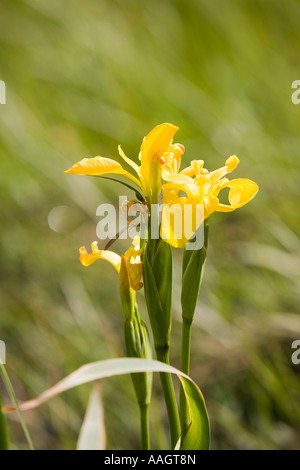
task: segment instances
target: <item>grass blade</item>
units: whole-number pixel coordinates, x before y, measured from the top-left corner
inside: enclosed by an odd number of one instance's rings
[[[21,425],[27,441],[30,450],[34,450],[34,447],[27,427],[21,411],[17,400],[10,380],[5,368],[3,364],[0,363],[0,372],[5,386],[17,413],[19,417]]]
[[[63,392],[71,389],[79,385],[105,378],[120,375],[144,372],[162,372],[176,374],[182,382],[188,406],[189,418],[189,423],[187,428],[183,434],[177,445],[180,449],[199,450],[209,449],[210,431],[209,421],[203,396],[200,390],[190,377],[177,369],[164,363],[154,360],[135,358],[119,358],[95,362],[84,365],[69,375],[34,399],[28,401],[20,405],[20,409],[24,411],[35,408],[46,402],[50,399]],[[14,408],[4,407],[4,411],[8,412],[14,410]]]

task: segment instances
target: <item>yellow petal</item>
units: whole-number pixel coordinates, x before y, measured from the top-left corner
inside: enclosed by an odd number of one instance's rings
[[[143,284],[141,281],[143,274],[143,264],[140,257],[136,258],[132,257],[127,263],[128,274],[130,285],[130,287],[134,290],[138,290],[142,288]]]
[[[168,174],[177,174],[179,171],[182,156],[185,151],[184,145],[180,144],[173,144],[171,145],[170,145],[167,152],[163,154],[162,160],[162,176],[164,180],[164,178],[163,173]]]
[[[204,219],[204,215],[205,209],[203,204],[199,203],[194,199],[184,197],[180,197],[171,191],[165,194],[163,200],[164,204],[162,213],[161,232],[161,238],[171,245],[177,248],[183,248],[190,239],[192,238]]]
[[[141,289],[143,285],[141,281],[143,273],[143,265],[141,257],[143,251],[140,247],[140,237],[136,236],[132,242],[132,246],[125,253],[125,257],[127,261],[127,266],[128,276],[131,288],[135,290]]]
[[[80,261],[83,266],[89,266],[93,263],[98,259],[102,259],[107,261],[114,266],[119,273],[121,260],[120,256],[113,252],[106,250],[96,250],[95,247],[95,243],[97,242],[94,242],[92,248],[93,252],[92,253],[88,253],[84,246],[79,249],[80,257]]]
[[[164,205],[163,207],[161,225],[161,238],[172,246],[178,248],[183,248],[187,241],[184,237],[184,233],[182,213],[182,205],[180,199],[171,195],[170,195],[169,203],[171,203],[171,199],[173,199],[171,205],[169,206]]]
[[[226,205],[220,203],[216,209],[216,211],[221,212],[229,212],[243,206],[252,200],[258,191],[258,185],[254,182],[248,179],[240,178],[230,181],[226,181],[220,186],[220,190],[224,188],[229,187],[230,188],[228,198],[230,205]]]
[[[208,172],[206,171],[208,170],[203,170],[204,161],[202,160],[192,160],[190,166],[180,171],[180,174],[190,176],[188,177],[193,177],[193,176],[202,174],[204,171]]]
[[[162,185],[163,197],[170,191],[174,191],[178,193],[181,191],[186,192],[187,195],[191,197],[195,197],[198,195],[199,189],[197,185],[195,184],[193,179],[189,177],[184,175],[179,174],[177,175],[173,175],[167,177],[168,182]]]
[[[237,155],[232,155],[227,159],[225,164],[227,168],[227,172],[231,172],[236,168],[240,161],[239,161],[238,157],[235,156]]]
[[[65,171],[65,173],[80,175],[95,175],[95,176],[112,173],[116,173],[120,174],[124,171],[121,165],[117,162],[111,159],[98,156],[92,158],[85,158],[73,165],[70,169]]]
[[[136,235],[132,241],[132,245],[125,253],[125,257],[129,259],[132,257],[136,257],[141,255],[143,251],[144,250],[140,248],[140,237]]]
[[[188,185],[193,185],[194,182],[192,178],[183,174],[179,173],[180,174],[171,174],[163,171],[162,176],[165,181],[175,183],[183,186]]]
[[[156,198],[157,198],[161,188],[161,167],[165,162],[163,155],[168,151],[175,133],[178,129],[178,127],[168,123],[164,123],[156,127],[145,137],[141,146],[140,157],[141,163],[140,172],[143,179],[143,191],[148,198],[154,202]]]
[[[120,144],[118,147],[118,149],[119,155],[123,158],[125,162],[133,168],[138,175],[139,177],[140,175],[140,170],[138,165],[128,157],[126,155],[122,149]]]
[[[128,299],[129,297],[129,289],[130,289],[128,273],[127,264],[127,258],[123,255],[121,255],[121,259],[119,275],[119,284],[121,292],[121,299],[123,295],[123,298]]]
[[[192,165],[189,166],[180,171],[179,174],[188,176],[189,177],[193,177],[195,175],[194,170]]]
[[[179,127],[173,125],[169,123],[164,123],[155,127],[144,139],[141,148],[141,153],[140,155],[142,163],[144,158],[150,160],[157,156],[160,157],[166,152],[168,151],[169,147],[174,136]]]
[[[219,199],[215,196],[211,194],[210,194],[203,197],[204,209],[204,218],[207,219],[212,213],[216,211],[218,206],[219,206]]]
[[[235,169],[239,163],[239,159],[234,155],[231,155],[226,161],[225,166],[218,169],[210,173],[209,172],[210,183],[211,181],[211,186],[213,186],[218,183],[218,181],[226,175],[226,174],[231,172],[235,170]]]
[[[70,169],[65,171],[65,173],[79,175],[100,176],[108,174],[117,174],[122,175],[134,182],[139,187],[141,187],[139,181],[135,177],[125,170],[123,168],[119,163],[111,159],[103,157],[98,156],[91,158],[84,158],[79,162],[73,165]]]
[[[139,236],[137,236],[139,235],[135,236],[132,242],[132,244],[135,250],[138,251],[140,250],[140,244],[141,240]]]

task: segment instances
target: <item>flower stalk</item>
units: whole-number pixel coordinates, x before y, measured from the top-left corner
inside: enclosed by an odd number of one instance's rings
[[[128,357],[137,357],[151,360],[152,356],[149,335],[145,324],[139,315],[138,310],[136,305],[135,312],[135,317],[131,320],[125,320],[124,335],[125,335],[126,353]],[[149,408],[151,400],[152,382],[152,373],[136,373],[131,375],[132,382],[134,387],[137,400],[139,406],[141,427],[141,441],[143,450],[150,450],[149,412]]]
[[[0,450],[7,450],[9,449],[8,438],[6,423],[6,420],[4,415],[2,411],[2,405],[1,386],[0,389]]]
[[[181,302],[182,308],[182,333],[181,356],[181,370],[189,376],[190,360],[191,338],[191,330],[197,302],[203,277],[206,258],[207,254],[208,238],[208,221],[204,220],[204,237],[202,249],[197,250],[187,250],[185,249],[183,257],[182,284]],[[180,395],[180,418],[182,431],[188,426],[188,413],[185,395],[181,386]]]
[[[166,405],[168,416],[170,429],[171,443],[172,449],[174,449],[176,445],[181,433],[180,426],[180,420],[175,392],[171,374],[167,373],[160,373],[160,378],[163,390]],[[169,357],[169,346],[168,349],[163,350],[163,349],[156,348],[156,355],[158,360],[167,364],[170,364]]]
[[[144,281],[145,295],[149,317],[153,334],[155,348],[157,359],[162,362],[169,364],[169,354],[171,327],[172,321],[171,315],[172,311],[172,253],[170,245],[161,240],[153,240],[149,239],[145,249],[143,260],[144,268]],[[165,399],[170,427],[171,443],[174,449],[180,435],[180,422],[178,408],[171,374],[161,373],[160,377]]]
[[[128,260],[125,256],[121,256],[121,260],[119,274],[119,282],[122,307],[125,319],[124,331],[126,351],[127,357],[135,357],[147,359],[152,359],[152,354],[150,340],[146,324],[141,318],[136,301],[136,293],[130,286],[130,280],[128,266]],[[152,373],[136,373],[131,375],[132,382],[134,387],[140,412],[141,432],[141,441],[143,450],[150,450],[149,415],[149,408],[151,400],[152,384]]]
[[[145,404],[143,405],[139,405],[140,409],[140,417],[141,435],[142,449],[145,450],[150,450],[151,448],[150,443],[149,422],[149,404]]]

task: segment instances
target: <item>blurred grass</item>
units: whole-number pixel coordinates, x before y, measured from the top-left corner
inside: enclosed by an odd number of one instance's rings
[[[7,85],[7,104],[0,106],[0,267],[0,338],[7,343],[7,368],[20,400],[32,397],[85,362],[123,355],[123,324],[115,272],[103,263],[85,269],[78,263],[78,247],[95,240],[96,208],[103,201],[116,202],[121,187],[106,181],[65,175],[62,171],[81,158],[102,155],[117,158],[117,145],[121,143],[126,153],[134,158],[138,154],[141,138],[157,123],[168,121],[181,126],[176,139],[186,146],[185,162],[195,158],[204,158],[208,169],[218,168],[232,152],[240,157],[241,163],[234,176],[245,176],[259,183],[260,192],[253,202],[238,212],[211,216],[209,251],[206,273],[193,334],[191,375],[203,389],[212,421],[213,449],[300,449],[299,367],[291,364],[291,342],[300,337],[299,296],[300,270],[299,170],[300,126],[300,107],[291,103],[291,83],[299,77],[300,4],[296,1],[204,0],[140,2],[136,0],[68,1],[25,0],[16,2],[2,0],[0,18],[0,77]],[[27,419],[36,448],[74,448],[91,387],[83,386],[28,414]],[[109,448],[133,448],[139,445],[137,408],[129,378],[104,381],[103,388]],[[179,366],[180,312],[178,288],[174,288],[173,364]],[[26,447],[19,425],[12,421],[10,428],[11,439],[17,449]],[[153,407],[153,428],[162,434],[158,417],[162,408],[158,401]],[[176,283],[180,284],[180,254],[176,253]],[[158,400],[162,396],[157,380]]]

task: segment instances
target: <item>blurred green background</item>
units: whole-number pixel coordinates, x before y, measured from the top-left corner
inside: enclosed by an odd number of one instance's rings
[[[214,214],[210,219],[209,255],[193,333],[191,376],[203,390],[212,422],[212,449],[300,449],[300,367],[291,363],[291,341],[300,338],[299,296],[300,272],[300,182],[300,107],[291,103],[292,81],[299,79],[300,41],[300,3],[296,0],[226,0],[149,1],[127,0],[24,0],[18,1],[2,0],[0,10],[0,78],[7,86],[7,105],[0,105],[0,266],[0,338],[7,344],[7,369],[20,401],[33,397],[85,362],[124,356],[123,325],[116,272],[108,264],[99,262],[87,269],[79,264],[78,248],[96,239],[96,207],[103,202],[117,203],[122,186],[104,180],[66,175],[63,171],[81,158],[99,155],[117,158],[117,146],[120,142],[128,156],[137,158],[142,137],[159,123],[168,121],[180,127],[175,139],[187,147],[183,163],[203,158],[209,171],[221,166],[230,154],[237,153],[241,162],[233,177],[247,177],[259,183],[260,192],[250,204],[232,214]],[[36,447],[40,449],[71,449],[75,446],[91,387],[87,385],[68,392],[25,416]],[[139,448],[138,411],[129,376],[102,381],[108,448]],[[152,419],[153,447],[166,442],[166,415],[159,382],[156,377]],[[173,338],[171,353],[172,364],[179,367],[180,317],[180,249],[176,252]],[[17,418],[10,416],[10,438],[15,448],[27,448]],[[126,246],[123,242],[113,245],[120,254]],[[141,310],[145,316],[143,297],[140,293]]]

